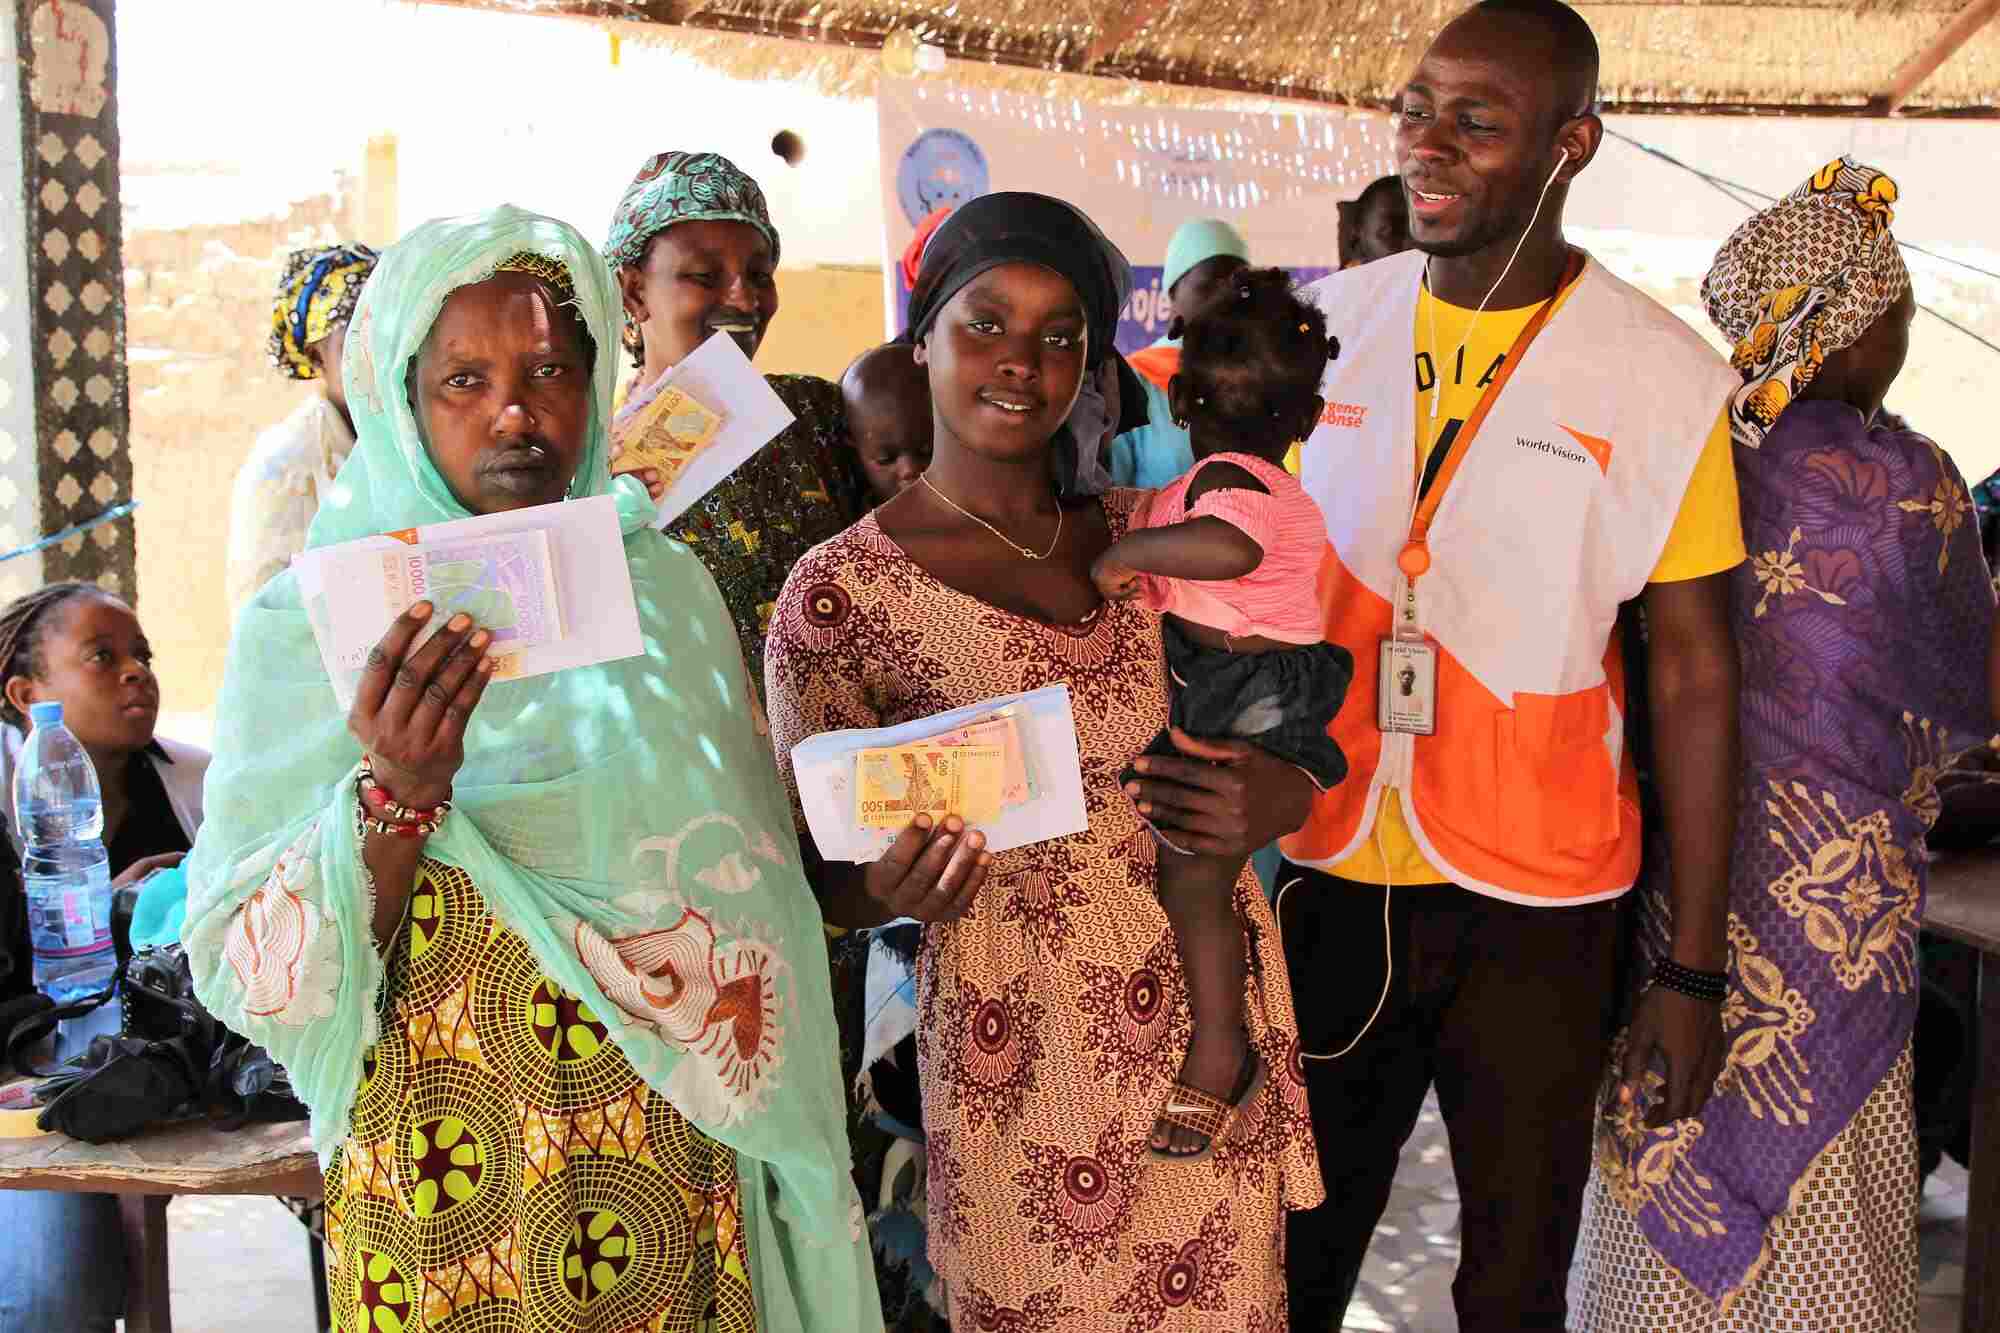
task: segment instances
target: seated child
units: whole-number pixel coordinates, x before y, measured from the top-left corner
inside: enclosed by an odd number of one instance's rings
[[[92,584],[62,582],[19,598],[0,612],[0,783],[15,857],[22,851],[11,808],[11,784],[33,702],[56,700],[64,705],[65,723],[91,758],[103,797],[104,837],[115,889],[139,883],[153,870],[176,865],[189,849],[202,819],[202,783],[210,758],[203,750],[155,736],[160,696],[149,645],[134,613],[123,601]],[[15,1239],[0,1256],[0,1333],[110,1333],[124,1306],[126,1249],[115,1195],[5,1191],[0,1197],[0,1230]],[[18,976],[0,976],[0,984],[32,985],[26,917],[19,902],[0,903],[7,926],[6,955]]]
[[[889,343],[860,354],[843,375],[841,385],[849,443],[869,507],[888,501],[916,481],[931,461],[933,418],[926,371],[913,360],[910,344]]]
[[[1131,529],[1097,560],[1092,576],[1106,598],[1139,598],[1166,613],[1162,629],[1173,690],[1170,724],[1195,737],[1247,739],[1301,768],[1322,790],[1344,778],[1347,762],[1327,732],[1353,674],[1350,653],[1325,641],[1314,588],[1326,541],[1324,518],[1297,480],[1279,466],[1290,444],[1311,432],[1323,407],[1317,389],[1333,348],[1321,313],[1294,296],[1287,273],[1270,268],[1236,274],[1233,296],[1220,299],[1186,326],[1180,369],[1167,390],[1176,420],[1189,428],[1196,465],[1157,493]],[[1158,894],[1175,932],[1187,980],[1194,1031],[1178,1078],[1155,1127],[1151,1149],[1165,1158],[1204,1157],[1228,1129],[1234,1108],[1253,1096],[1265,1075],[1242,1027],[1246,943],[1233,900],[1241,861],[1181,854],[1170,845],[1160,859]],[[1146,753],[1176,754],[1165,730]]]

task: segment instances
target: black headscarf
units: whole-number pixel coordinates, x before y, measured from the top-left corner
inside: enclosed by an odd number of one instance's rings
[[[1027,192],[1002,192],[979,197],[959,206],[928,241],[910,303],[907,339],[921,340],[946,304],[966,285],[993,268],[1012,263],[1033,263],[1070,280],[1084,307],[1088,329],[1087,366],[1094,371],[1112,351],[1118,321],[1131,293],[1131,267],[1119,249],[1076,207],[1051,197]]]

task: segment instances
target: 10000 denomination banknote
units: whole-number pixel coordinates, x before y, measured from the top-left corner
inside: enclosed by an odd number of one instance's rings
[[[418,600],[429,600],[435,609],[410,651],[414,651],[460,612],[491,634],[497,675],[505,679],[509,662],[520,651],[563,639],[564,628],[547,535],[538,530],[467,541],[361,548],[331,558],[326,572],[325,595],[328,623],[340,665],[358,670],[389,624]]]
[[[429,598],[435,608],[433,622],[441,625],[460,612],[488,631],[501,650],[524,648],[556,639],[562,635],[545,534],[534,531],[462,544],[427,545],[381,552],[382,597],[389,608],[405,608],[417,600]]]
[[[862,828],[901,828],[920,814],[940,819],[951,813],[973,822],[990,818],[1000,809],[1004,770],[1004,748],[993,745],[938,746],[926,742],[889,748],[860,750],[855,757],[855,821]]]

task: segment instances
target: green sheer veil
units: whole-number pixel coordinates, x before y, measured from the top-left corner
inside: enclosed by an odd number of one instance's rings
[[[687,550],[648,527],[652,508],[640,486],[608,475],[606,427],[617,369],[619,298],[609,270],[587,240],[563,223],[508,208],[421,225],[383,255],[349,328],[344,371],[358,442],[309,531],[313,547],[467,515],[427,455],[404,389],[406,371],[448,296],[526,253],[560,264],[594,345],[594,412],[570,498],[615,495],[646,651],[633,659],[490,686],[469,726],[454,806],[426,855],[467,873],[498,920],[523,939],[548,977],[581,1000],[642,1077],[703,1132],[736,1151],[753,1283],[762,1327],[845,1333],[881,1327],[860,1204],[851,1183],[822,922],[801,870],[789,812],[728,615],[709,575]],[[362,862],[353,782],[360,754],[322,667],[293,574],[269,583],[240,616],[229,651],[203,826],[190,860],[186,943],[203,1003],[282,1062],[311,1112],[314,1142],[325,1159],[343,1142],[379,1029],[382,962],[370,934],[373,888]]]

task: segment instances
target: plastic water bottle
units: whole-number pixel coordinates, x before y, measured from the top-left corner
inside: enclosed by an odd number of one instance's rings
[[[113,982],[116,960],[110,924],[112,900],[108,856],[101,839],[103,824],[101,791],[89,756],[65,725],[60,701],[31,704],[32,727],[17,764],[12,795],[17,826],[25,846],[21,875],[27,902],[35,987],[60,1005],[103,993]]]

